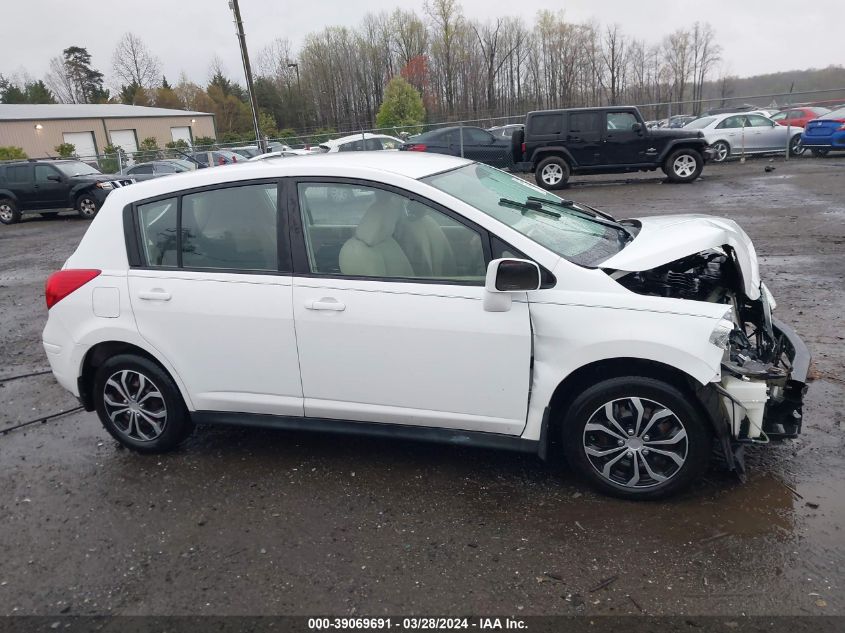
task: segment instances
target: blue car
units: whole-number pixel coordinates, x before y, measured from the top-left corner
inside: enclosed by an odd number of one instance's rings
[[[831,151],[845,151],[845,106],[828,113],[807,123],[801,138],[802,147],[810,149],[814,156],[825,156]]]

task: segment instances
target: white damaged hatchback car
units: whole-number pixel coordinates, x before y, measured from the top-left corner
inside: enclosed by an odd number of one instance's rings
[[[730,468],[742,471],[742,446],[799,434],[809,353],[794,331],[771,316],[775,301],[760,280],[755,252],[747,235],[731,220],[692,215],[616,220],[603,212],[559,198],[516,177],[481,164],[447,156],[384,152],[277,159],[150,180],[113,192],[62,269],[45,286],[49,316],[42,340],[55,376],[123,445],[144,453],[174,449],[199,424],[231,424],[407,438],[565,456],[572,468],[604,492],[635,499],[658,498],[682,489],[704,470],[716,445]],[[341,202],[331,191],[346,189]]]

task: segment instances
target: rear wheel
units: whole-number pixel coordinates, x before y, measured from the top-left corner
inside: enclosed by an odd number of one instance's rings
[[[828,149],[822,149],[813,148],[811,151],[812,155],[816,157],[824,157],[828,155],[830,150]]]
[[[536,166],[535,177],[538,185],[547,190],[555,190],[564,188],[567,184],[570,176],[570,169],[568,164],[565,159],[557,156],[552,156],[544,159]]]
[[[791,138],[789,148],[790,156],[800,156],[804,154],[806,149],[803,146],[801,142],[801,134],[796,134]]]
[[[718,141],[712,145],[714,152],[713,162],[723,162],[729,157],[730,153],[730,147],[727,142],[723,141]]]
[[[686,183],[691,182],[697,179],[700,175],[703,168],[703,160],[701,156],[696,150],[683,148],[671,153],[664,163],[663,169],[671,182]]]
[[[81,217],[90,219],[94,217],[97,213],[99,206],[97,201],[93,194],[87,193],[83,193],[76,199],[76,209]]]
[[[17,223],[21,217],[20,211],[18,211],[15,201],[9,198],[0,198],[0,223],[7,224],[7,225]]]
[[[679,492],[703,473],[707,466],[711,449],[711,431],[699,411],[691,404],[692,399],[672,385],[653,378],[629,376],[608,379],[593,385],[577,397],[566,414],[563,427],[564,450],[570,466],[595,487],[605,493],[629,499],[657,499]]]
[[[180,393],[173,380],[162,368],[147,358],[125,353],[109,359],[98,369],[95,376],[93,392],[96,411],[106,430],[125,447],[143,453],[157,453],[171,450],[178,446],[193,431],[193,425]]]

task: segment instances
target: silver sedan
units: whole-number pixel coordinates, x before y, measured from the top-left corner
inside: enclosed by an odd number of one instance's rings
[[[690,129],[698,129],[702,131],[706,140],[715,151],[714,162],[721,162],[733,156],[769,153],[785,153],[788,141],[791,156],[802,155],[801,136],[804,128],[796,127],[789,128],[779,125],[767,117],[760,114],[744,113],[728,113],[699,118],[684,126]]]

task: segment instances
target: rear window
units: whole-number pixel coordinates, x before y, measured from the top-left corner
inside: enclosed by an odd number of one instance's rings
[[[692,129],[702,129],[706,127],[715,121],[715,117],[703,117],[692,121],[684,126]]]
[[[533,115],[530,121],[530,130],[532,135],[556,135],[562,132],[563,117],[562,113],[550,113],[546,114],[541,114]]]
[[[845,118],[845,108],[842,108],[835,110],[824,115],[819,118],[823,119],[836,119]]]

